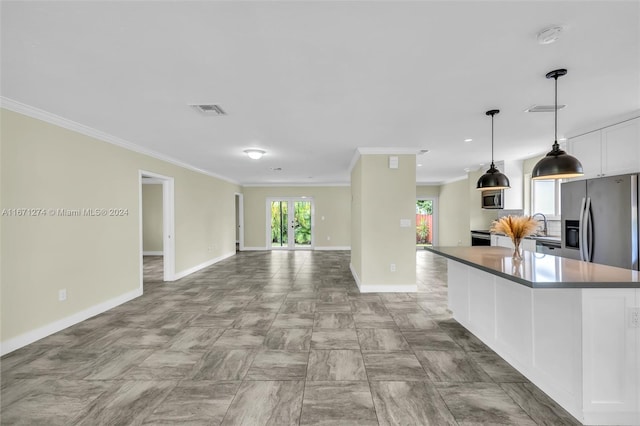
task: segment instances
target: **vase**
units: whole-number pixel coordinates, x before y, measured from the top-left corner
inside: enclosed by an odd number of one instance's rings
[[[514,251],[512,257],[515,260],[521,261],[522,259],[522,254],[520,246],[521,240],[519,239],[513,239],[514,249]]]

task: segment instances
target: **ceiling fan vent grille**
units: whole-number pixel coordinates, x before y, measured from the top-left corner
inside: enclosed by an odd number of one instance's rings
[[[533,105],[523,111],[533,113],[542,112],[546,112],[553,113],[555,109],[555,105]],[[567,105],[565,104],[559,104],[558,106],[558,110],[564,109]]]
[[[222,116],[227,114],[222,108],[220,105],[212,104],[204,104],[200,105],[191,105],[191,107],[204,114],[209,115]]]

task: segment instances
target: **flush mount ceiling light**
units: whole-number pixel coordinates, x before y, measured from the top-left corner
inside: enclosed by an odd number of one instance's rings
[[[494,115],[499,113],[499,110],[490,110],[485,113],[491,116],[491,125],[492,133],[491,140],[492,144],[491,153],[491,164],[489,170],[478,179],[477,184],[477,189],[481,191],[490,189],[493,190],[510,188],[509,179],[495,167],[493,159],[494,133]]]
[[[561,34],[564,30],[564,27],[560,26],[551,26],[540,31],[537,35],[537,39],[539,44],[544,45],[553,43],[560,38]]]
[[[264,155],[266,154],[266,151],[259,149],[255,149],[251,148],[253,149],[247,149],[242,152],[246,153],[249,158],[256,160],[260,159]]]
[[[466,138],[468,139],[464,139],[464,142],[471,142],[474,140],[471,138]]]
[[[558,114],[556,108],[555,113],[555,138],[552,146],[552,150],[534,166],[532,173],[532,179],[557,179],[577,177],[583,175],[583,168],[580,162],[574,157],[561,150],[558,143],[557,132],[557,118]],[[555,103],[556,107],[558,103],[557,88],[557,82],[558,78],[567,74],[567,69],[557,69],[546,74],[547,79],[553,78],[555,81]]]
[[[190,106],[201,113],[206,115],[221,116],[228,114],[223,110],[221,106],[216,104],[191,104]]]

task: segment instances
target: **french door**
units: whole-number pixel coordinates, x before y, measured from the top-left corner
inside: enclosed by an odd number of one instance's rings
[[[267,200],[267,234],[268,247],[272,249],[313,249],[313,201],[308,198],[274,198]]]

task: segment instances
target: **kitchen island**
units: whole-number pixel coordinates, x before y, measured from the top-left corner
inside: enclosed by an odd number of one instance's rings
[[[522,261],[513,261],[512,250],[500,247],[436,247],[429,250],[448,259],[448,302],[454,318],[584,424],[613,425],[640,425],[640,317],[640,273],[634,271],[525,251]]]

